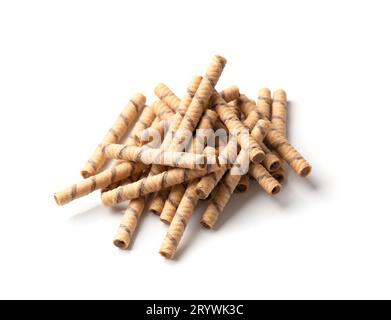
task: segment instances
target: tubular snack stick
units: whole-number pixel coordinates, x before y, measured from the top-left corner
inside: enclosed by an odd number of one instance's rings
[[[286,136],[286,125],[287,109],[286,111],[287,103],[287,98],[286,94],[284,90],[279,89],[275,91],[273,95],[272,110],[272,116],[271,121],[274,126],[278,132],[279,131],[285,138]]]
[[[249,175],[247,174],[241,177],[239,182],[236,187],[235,190],[236,193],[242,193],[247,191],[249,187]]]
[[[269,195],[274,195],[280,192],[281,188],[281,186],[279,182],[271,176],[269,172],[260,164],[250,164],[250,169],[249,173]]]
[[[166,224],[170,224],[175,214],[181,200],[184,194],[186,189],[183,184],[179,184],[172,187],[170,192],[166,200],[162,212],[161,210],[160,220]]]
[[[270,120],[271,118],[271,93],[269,89],[267,88],[263,88],[258,91],[258,97],[256,106],[266,119]]]
[[[130,126],[138,116],[145,104],[146,99],[144,95],[137,93],[130,100],[116,120],[111,128],[107,133],[99,145],[95,150],[81,171],[81,175],[85,178],[92,176],[99,172],[105,163],[105,159],[102,154],[101,150],[101,146],[108,143],[114,143],[119,142],[122,137],[126,132]]]

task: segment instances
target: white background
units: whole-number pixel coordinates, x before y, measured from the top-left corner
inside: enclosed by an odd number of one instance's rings
[[[0,268],[0,298],[262,298],[391,298],[391,213],[389,201],[390,124],[391,24],[389,1],[223,1],[0,1],[0,130],[1,137]],[[285,88],[289,99],[289,138],[313,165],[313,175],[305,180],[290,174],[284,190],[275,198],[270,198],[254,183],[246,194],[234,196],[224,212],[215,231],[203,230],[199,224],[201,209],[195,213],[182,242],[175,261],[167,261],[157,254],[167,229],[153,214],[145,213],[131,251],[121,251],[112,245],[112,239],[121,220],[121,211],[102,208],[98,192],[60,208],[51,197],[54,192],[79,180],[79,170],[131,95],[140,90],[153,102],[153,87],[163,81],[181,97],[192,75],[203,74],[213,54],[223,55],[228,61],[217,89],[236,83],[243,92],[255,98],[260,87]]]

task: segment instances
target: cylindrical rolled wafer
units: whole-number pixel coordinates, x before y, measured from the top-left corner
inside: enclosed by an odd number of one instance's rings
[[[263,161],[262,160],[262,164],[269,172],[273,172],[276,171],[280,169],[282,165],[282,159],[277,155],[273,152],[262,142],[260,145],[264,151],[265,153],[265,157]]]
[[[117,143],[127,131],[129,127],[137,117],[140,112],[144,106],[146,99],[144,95],[137,93],[130,100],[114,123],[110,130],[106,134],[101,143],[95,150],[81,171],[81,175],[85,178],[89,177],[98,173],[105,163],[105,159],[101,151],[101,146],[108,143]]]
[[[242,123],[251,130],[253,129],[259,119],[261,119],[268,120],[266,116],[263,114],[262,108],[259,107],[262,105],[257,105],[254,101],[242,94],[238,100],[238,104],[241,110],[246,117],[245,121]],[[263,92],[264,98],[263,103],[267,104],[267,101],[270,101],[270,92],[267,88]]]
[[[214,91],[214,88],[224,68],[226,61],[223,57],[218,56],[214,56],[197,90],[195,95],[185,113],[172,142],[173,150],[177,151],[189,142],[192,136],[187,133],[194,131],[203,113],[207,108],[211,96]]]
[[[140,147],[117,144],[108,144],[102,149],[105,156],[111,159],[118,159],[141,162],[147,165],[152,164],[182,168],[195,169],[200,169],[205,167],[209,163],[218,163],[217,156],[210,156],[206,159],[205,155],[186,152],[182,152],[164,151],[160,149],[151,148],[147,146]]]
[[[165,223],[170,224],[175,214],[181,200],[186,189],[183,184],[179,184],[172,187],[170,192],[166,200],[162,212],[161,210],[160,220]]]
[[[250,174],[268,194],[273,195],[277,194],[281,191],[281,186],[279,182],[275,179],[272,176],[261,164],[250,164],[250,168],[249,172]]]
[[[228,202],[232,194],[236,188],[242,176],[240,175],[241,169],[237,169],[242,166],[242,163],[246,161],[247,153],[242,149],[235,160],[235,166],[230,169],[220,182],[215,193],[211,198],[209,203],[201,218],[201,224],[207,228],[213,228],[217,221],[220,214]]]
[[[258,91],[258,97],[256,107],[257,105],[258,109],[264,116],[266,118],[269,120],[271,119],[271,93],[269,89],[267,88],[263,88]]]
[[[157,136],[164,137],[165,128],[168,128],[171,122],[171,120],[162,120],[155,122],[152,126],[141,131],[135,134],[134,137],[138,146],[151,142],[154,137]]]
[[[164,120],[173,116],[175,113],[167,104],[162,101],[158,100],[153,105],[153,109],[156,115],[160,120]]]
[[[271,125],[266,135],[266,140],[274,150],[276,150],[281,157],[287,162],[298,175],[304,177],[311,173],[312,167],[303,157],[287,140],[284,136],[280,133]],[[266,122],[263,123],[266,124]]]
[[[176,111],[177,113],[181,101],[180,100],[165,84],[161,83],[155,87],[154,91],[157,97],[168,105],[171,109]],[[198,77],[200,82],[202,77]]]
[[[206,209],[203,214],[201,219],[201,223],[204,227],[209,228],[214,228],[220,214],[223,210],[228,202],[237,185],[241,178],[241,176],[237,175],[230,175],[228,171],[225,177],[223,177],[218,186],[215,193],[211,199]]]
[[[234,108],[228,106],[227,104],[216,91],[213,96],[213,106],[217,112],[220,118],[228,128],[230,132],[235,132],[238,136],[238,142],[242,149],[248,150],[249,154],[250,160],[255,163],[259,163],[263,160],[265,156],[264,152],[259,145],[255,140],[248,132],[248,127],[247,129],[240,120],[235,114]]]
[[[235,189],[235,192],[238,193],[242,193],[247,191],[249,187],[249,176],[248,174],[241,176],[240,180],[237,185]]]
[[[139,197],[131,200],[125,212],[121,223],[119,227],[116,235],[113,241],[114,245],[121,249],[126,249],[128,248],[133,235],[138,223],[138,221],[144,209],[145,203],[145,197]]]
[[[177,249],[179,243],[182,237],[188,222],[190,219],[199,200],[195,192],[196,181],[192,181],[189,185],[186,190],[177,209],[177,211],[172,221],[168,230],[165,238],[160,248],[159,253],[164,257],[169,259],[173,258]]]
[[[149,206],[149,210],[153,213],[157,215],[160,215],[163,209],[168,196],[170,191],[170,189],[165,189],[167,190],[161,190],[160,192],[156,193],[152,200],[153,200]]]
[[[183,169],[179,168],[174,168],[156,175],[141,179],[122,187],[120,187],[102,194],[102,201],[105,206],[109,206],[128,200],[165,189],[177,184],[192,180],[203,176],[213,171],[218,169],[218,167],[214,166],[210,169],[208,165],[207,168],[198,170]]]
[[[287,98],[286,93],[284,90],[280,89],[275,91],[273,95],[272,108],[272,116],[271,121],[274,126],[278,132],[279,131],[285,138],[286,136],[286,122],[287,112],[286,108],[287,104]]]
[[[220,92],[221,97],[228,103],[239,98],[240,94],[239,89],[237,86],[234,85],[227,88]]]
[[[60,191],[55,193],[54,197],[58,205],[63,205],[88,194],[98,189],[104,188],[116,182],[124,179],[130,176],[135,166],[135,163],[126,161],[120,161],[115,166],[110,169],[105,170],[78,183],[70,186]],[[133,142],[132,138],[134,133],[149,127],[155,118],[155,114],[151,108],[147,107],[142,112],[139,118],[135,124],[128,139],[124,142],[130,146]]]

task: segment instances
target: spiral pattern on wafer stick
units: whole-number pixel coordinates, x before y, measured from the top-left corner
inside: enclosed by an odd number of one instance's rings
[[[221,97],[218,93],[214,92],[213,96],[213,106],[221,119],[227,127],[231,133],[237,133],[239,146],[240,145],[244,150],[248,150],[249,154],[250,160],[255,163],[259,163],[263,160],[265,156],[264,152],[259,145],[251,135],[250,136],[246,127],[235,114],[235,110],[231,107],[229,107],[225,101]]]
[[[192,169],[200,169],[205,167],[207,163],[218,163],[217,156],[207,158],[203,155],[186,152],[163,151],[162,149],[151,148],[147,146],[140,147],[117,144],[108,144],[102,149],[103,153],[107,158],[141,162],[147,165],[152,164],[158,164],[158,165]]]
[[[228,103],[235,100],[239,98],[240,94],[239,89],[237,86],[233,85],[225,89],[219,93],[222,98]]]
[[[129,204],[125,212],[121,223],[119,227],[116,235],[113,241],[114,245],[121,249],[127,249],[133,236],[137,226],[140,217],[144,209],[145,203],[145,197],[139,197],[141,198],[132,199]]]
[[[212,168],[208,167],[204,169],[196,170],[174,168],[156,175],[141,179],[122,187],[120,187],[102,194],[102,201],[105,206],[109,206],[128,200],[165,189],[177,184],[192,180],[203,176],[218,169],[217,165]]]
[[[263,88],[258,91],[258,96],[256,106],[266,119],[270,120],[271,118],[271,102],[272,104],[271,97],[271,93],[269,89],[267,88]]]
[[[181,101],[165,84],[161,83],[155,87],[154,91],[157,97],[164,102],[173,110],[177,112],[179,108]],[[199,81],[201,81],[201,77],[199,77]]]
[[[250,164],[250,168],[249,172],[250,174],[266,192],[270,195],[274,195],[279,193],[281,189],[281,186],[279,182],[275,179],[272,176],[261,164]]]
[[[87,195],[98,189],[105,188],[111,184],[126,178],[130,176],[135,166],[135,163],[126,161],[121,161],[110,169],[105,170],[95,175],[85,179],[78,183],[74,184],[55,193],[54,197],[58,205],[63,205],[83,196]],[[155,118],[155,114],[151,108],[147,107],[142,112],[139,118],[132,129],[129,139],[125,142],[131,143],[131,138],[134,133],[142,130],[151,125]]]
[[[164,206],[161,212],[160,219],[163,223],[170,224],[175,214],[181,200],[184,194],[186,189],[184,185],[183,184],[179,184],[172,187],[168,196],[164,204]]]
[[[163,242],[160,248],[159,253],[164,257],[169,259],[173,259],[180,241],[182,237],[186,227],[191,217],[198,202],[198,198],[195,192],[196,182],[192,181],[189,185],[185,192],[177,209],[177,211],[169,227],[169,229]]]
[[[169,118],[170,118],[175,115],[175,112],[165,103],[163,101],[157,100],[153,105],[153,109],[158,119],[163,120]]]
[[[287,162],[298,175],[304,177],[310,174],[312,167],[303,157],[287,140],[284,136],[280,133],[271,125],[266,135],[266,139],[272,148],[276,150],[281,157]]]
[[[146,99],[144,95],[137,93],[130,100],[116,120],[111,128],[107,133],[99,145],[95,150],[81,171],[81,175],[85,178],[87,178],[98,173],[105,163],[105,159],[101,151],[101,146],[110,143],[117,143],[122,137],[126,132],[130,126],[138,116],[145,104]]]
[[[285,138],[286,136],[286,125],[287,109],[286,111],[287,103],[287,98],[286,93],[284,90],[280,89],[275,91],[273,95],[272,110],[272,116],[271,121],[274,126],[278,132],[279,131]]]

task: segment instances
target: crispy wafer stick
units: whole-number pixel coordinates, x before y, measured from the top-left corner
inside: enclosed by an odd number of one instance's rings
[[[102,194],[102,201],[105,206],[109,206],[128,200],[165,189],[174,185],[195,179],[203,176],[218,169],[218,166],[214,166],[210,169],[208,165],[207,168],[198,170],[183,169],[179,168],[174,168],[156,175],[141,179],[122,187],[120,187]]]
[[[60,191],[55,193],[54,197],[58,205],[63,205],[88,194],[98,189],[105,188],[111,184],[126,178],[130,176],[135,166],[134,162],[122,161],[110,169],[105,170],[95,175],[85,179],[78,183],[70,186]],[[125,142],[130,144],[132,142],[131,138],[135,132],[142,130],[151,125],[155,117],[153,110],[147,106],[142,112],[134,126],[129,137]]]
[[[271,93],[269,89],[267,88],[263,88],[258,91],[258,96],[257,103],[256,105],[258,109],[263,115],[263,116],[269,120],[271,119]]]
[[[177,111],[175,112],[179,112],[179,108],[181,101],[165,84],[161,83],[155,87],[154,91],[157,97],[168,105],[171,109]],[[193,78],[194,80],[200,82],[202,78],[203,77],[197,76]]]
[[[250,160],[255,163],[259,163],[263,160],[265,156],[264,152],[259,145],[255,140],[248,132],[248,127],[247,129],[240,120],[235,114],[235,110],[231,107],[229,107],[225,101],[221,97],[218,93],[214,92],[212,97],[213,101],[213,106],[218,114],[220,118],[228,128],[230,132],[235,132],[238,136],[238,143],[244,150],[248,150],[249,154]]]
[[[207,163],[211,163],[213,160],[216,164],[218,160],[216,156],[206,159],[205,155],[185,152],[164,151],[160,149],[151,148],[147,146],[140,147],[117,144],[107,144],[102,150],[106,157],[112,159],[118,159],[141,162],[147,165],[152,164],[182,168],[195,169],[200,169],[205,167]]]
[[[286,93],[284,90],[280,89],[275,91],[273,95],[272,110],[272,116],[271,121],[274,126],[278,132],[279,131],[285,138],[286,136],[286,122],[287,112],[286,108],[287,104],[287,98]]]
[[[164,206],[161,212],[160,219],[163,223],[170,224],[173,218],[186,189],[184,185],[183,184],[179,184],[172,187],[168,196],[164,204]]]
[[[279,193],[281,189],[281,186],[279,182],[271,176],[271,174],[260,164],[250,164],[250,168],[249,173],[269,195],[274,195]]]
[[[242,176],[241,177],[235,189],[235,192],[238,193],[242,193],[247,191],[249,187],[249,175],[247,174]]]
[[[166,201],[169,195],[170,191],[170,189],[164,189],[166,190],[162,190],[156,193],[151,202],[149,206],[149,210],[153,213],[157,215],[160,215],[164,207]]]
[[[153,109],[156,115],[160,120],[164,120],[171,117],[175,115],[175,113],[167,104],[162,101],[159,100],[155,102],[153,106]]]
[[[238,174],[234,168],[241,167],[247,156],[246,152],[242,150],[239,154],[235,162],[235,167],[231,168],[223,178],[217,188],[216,193],[212,196],[210,201],[206,209],[203,214],[201,219],[201,223],[204,227],[209,228],[213,228],[215,225],[221,212],[222,212],[229,200],[236,187],[240,180],[242,176]]]
[[[292,168],[298,175],[304,177],[310,174],[312,167],[301,155],[287,140],[284,136],[280,133],[271,125],[266,135],[266,139],[273,149],[275,149],[278,153]],[[260,125],[267,125],[266,121]]]
[[[99,145],[95,150],[81,171],[81,175],[85,178],[89,177],[98,173],[105,163],[105,159],[102,154],[101,150],[101,146],[108,143],[114,143],[118,142],[126,132],[141,111],[145,104],[146,99],[144,95],[137,93],[130,100],[105,136]]]
[[[121,249],[127,249],[134,234],[134,232],[138,224],[139,219],[143,212],[145,205],[145,197],[138,197],[140,198],[133,199],[129,202],[128,206],[124,213],[121,224],[118,229],[113,241],[114,245]]]
[[[227,88],[219,93],[222,98],[228,103],[235,100],[239,98],[240,94],[239,89],[237,86],[234,85]]]
[[[159,253],[164,257],[169,259],[173,259],[177,249],[179,243],[182,237],[188,222],[190,219],[198,202],[198,198],[195,192],[196,181],[192,181],[189,185],[185,192],[177,209],[177,211],[170,225],[169,229],[163,242],[160,248]]]

